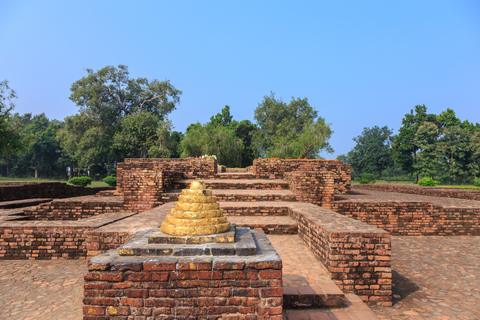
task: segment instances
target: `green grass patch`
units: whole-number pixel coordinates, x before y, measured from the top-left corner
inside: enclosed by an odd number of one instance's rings
[[[467,190],[480,190],[480,187],[472,186],[461,186],[445,185],[439,185],[435,187],[446,188],[453,188]]]
[[[5,182],[60,182],[67,183],[67,180],[54,179],[50,179],[36,178],[38,179],[32,178],[22,178],[2,177],[0,175],[0,183]],[[102,181],[92,181],[91,185],[89,186],[94,187],[106,187],[109,185]]]

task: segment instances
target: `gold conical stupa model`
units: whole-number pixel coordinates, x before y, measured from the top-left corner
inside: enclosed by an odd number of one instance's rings
[[[226,232],[230,230],[230,223],[223,215],[223,210],[219,208],[216,197],[212,195],[212,190],[208,189],[203,181],[193,181],[190,185],[189,189],[183,189],[178,201],[162,223],[161,227],[161,231],[167,234],[177,236],[194,236],[209,235]]]

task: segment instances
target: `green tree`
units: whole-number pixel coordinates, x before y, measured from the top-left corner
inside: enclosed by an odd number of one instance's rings
[[[319,117],[317,111],[308,103],[308,99],[292,98],[291,102],[287,104],[280,99],[276,99],[274,93],[269,96],[264,96],[263,100],[255,110],[255,119],[260,130],[255,135],[254,141],[261,155],[269,157],[290,158],[317,158],[320,151],[324,150],[328,152],[334,152],[328,141],[333,132],[323,118]]]
[[[177,90],[169,81],[159,81],[155,79],[150,81],[145,78],[140,78],[134,79],[129,77],[128,67],[120,64],[117,69],[112,66],[108,66],[95,72],[91,69],[86,69],[88,75],[72,84],[70,99],[83,109],[88,109],[92,110],[93,114],[98,115],[102,121],[112,122],[123,115],[130,115],[144,111],[151,113],[160,117],[160,120],[164,120],[167,114],[174,110],[180,99],[181,91]]]
[[[15,91],[10,88],[7,80],[5,80],[0,82],[0,157],[4,157],[6,166],[6,175],[10,175],[10,157],[20,151],[24,146],[20,132],[20,128],[12,118],[11,112],[14,108],[14,101],[17,97]]]
[[[438,147],[438,139],[440,135],[440,132],[436,124],[427,121],[417,128],[414,138],[414,143],[418,148],[415,157],[413,168],[418,175],[435,179],[440,165],[440,156],[437,149]]]
[[[171,125],[170,121],[161,121],[159,116],[145,111],[143,111],[138,113],[124,116],[119,125],[120,130],[114,134],[114,146],[123,154],[127,157],[135,157],[146,158],[149,154],[147,153],[164,154],[167,158],[170,154],[167,148],[166,141],[167,133],[171,130]]]
[[[425,105],[417,105],[415,108],[415,113],[413,109],[408,113],[405,116],[402,121],[402,127],[400,127],[399,132],[394,138],[394,141],[392,147],[392,153],[394,161],[400,164],[404,172],[416,174],[417,183],[418,181],[418,172],[415,171],[415,166],[417,159],[416,154],[419,150],[419,146],[415,144],[414,138],[418,128],[426,121],[432,122],[436,123],[436,116],[433,114],[427,114],[427,109]]]
[[[374,174],[381,178],[383,170],[394,164],[390,154],[390,147],[392,140],[392,131],[386,126],[380,128],[377,126],[370,128],[364,128],[361,134],[353,139],[356,143],[355,147],[348,153],[347,160],[351,165],[353,170],[357,174],[367,173]]]
[[[443,171],[443,180],[448,180],[457,183],[464,182],[470,178],[469,174],[468,163],[469,137],[468,131],[457,126],[452,126],[447,128],[443,129],[443,133],[438,143],[438,148],[440,156],[442,159],[441,163]]]

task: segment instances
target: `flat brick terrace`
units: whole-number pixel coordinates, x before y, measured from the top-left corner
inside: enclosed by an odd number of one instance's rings
[[[392,240],[393,246],[393,281],[394,303],[393,307],[371,307],[380,319],[449,320],[465,319],[470,320],[477,320],[480,313],[480,276],[478,248],[480,248],[480,237],[461,236],[457,237],[398,237],[394,236]],[[0,301],[1,319],[9,320],[30,319],[50,320],[65,319],[82,319],[82,306],[83,276],[86,271],[86,262],[75,260],[51,261],[13,260],[0,262]],[[297,310],[291,309],[286,311],[284,320],[356,319],[371,320],[376,318],[363,316],[370,310],[354,294],[346,294],[346,309],[332,309],[327,312],[316,309]],[[268,236],[281,256],[285,243],[276,241],[275,237],[281,238],[290,236]],[[289,273],[286,260],[283,271],[285,276]],[[305,260],[303,266],[308,266]]]
[[[470,208],[480,208],[480,201],[463,199],[421,195],[400,193],[394,192],[377,191],[357,188],[352,185],[352,194],[335,195],[335,202],[342,202],[346,201],[351,202],[385,202],[389,201],[408,202],[430,202],[436,205],[447,207]]]
[[[372,307],[374,312],[382,319],[413,319],[417,320],[430,319],[453,320],[480,320],[480,257],[479,253],[480,245],[480,237],[468,236],[443,237],[437,236],[399,237],[395,235],[392,239],[393,293],[394,303],[392,307]]]

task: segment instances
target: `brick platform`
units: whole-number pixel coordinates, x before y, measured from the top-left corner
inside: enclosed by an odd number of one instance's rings
[[[260,252],[254,256],[222,257],[126,257],[118,256],[118,251],[113,250],[93,258],[89,263],[88,270],[84,277],[85,283],[83,315],[85,320],[104,318],[108,316],[160,316],[164,319],[188,319],[200,316],[204,319],[218,319],[221,314],[221,319],[265,319],[278,320],[282,319],[283,292],[282,285],[282,263],[271,244],[263,233],[254,230],[252,234]]]

